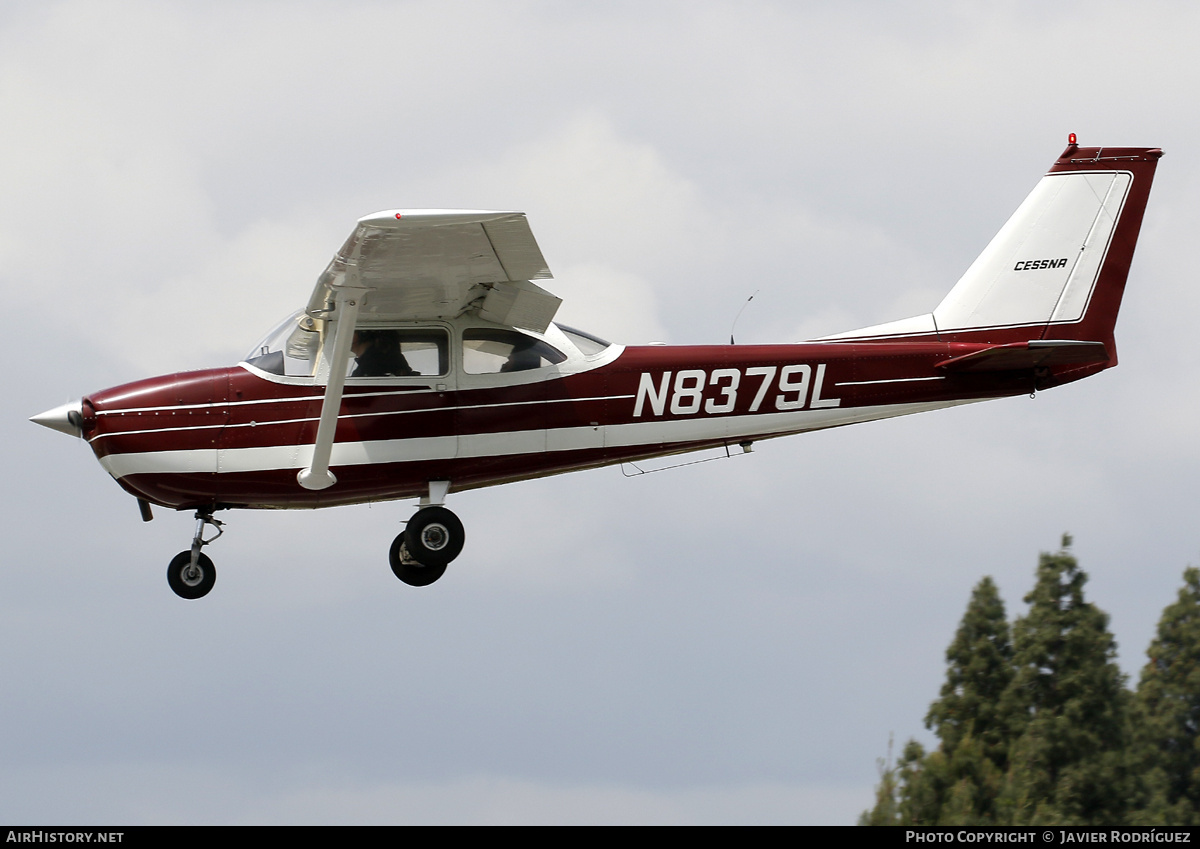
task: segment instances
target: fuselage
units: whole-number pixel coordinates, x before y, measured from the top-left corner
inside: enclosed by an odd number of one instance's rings
[[[339,413],[331,463],[338,483],[315,492],[297,485],[297,472],[310,462],[325,387],[312,378],[289,378],[264,372],[250,364],[150,378],[92,394],[82,400],[83,434],[104,466],[131,494],[153,503],[179,509],[202,507],[305,508],[422,496],[432,480],[447,480],[456,491],[658,456],[743,443],[1033,391],[1084,377],[1108,366],[1104,363],[1005,371],[946,371],[945,362],[990,347],[984,342],[827,342],[769,345],[609,347],[588,357],[573,349],[563,364],[506,374],[467,374],[456,360],[440,375],[348,380]]]

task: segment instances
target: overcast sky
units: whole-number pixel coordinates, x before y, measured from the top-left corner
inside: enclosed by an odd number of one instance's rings
[[[1073,532],[1091,599],[1110,614],[1123,669],[1135,677],[1162,609],[1174,599],[1185,565],[1200,563],[1196,237],[1200,10],[1187,3],[691,3],[15,2],[0,4],[0,287],[8,312],[9,388],[0,425],[8,465],[0,531],[0,819],[44,823],[851,823],[869,804],[889,737],[930,739],[921,722],[944,677],[944,653],[975,583],[993,574],[1013,617],[1023,611],[1039,553]],[[25,419],[88,392],[163,372],[233,363],[277,320],[299,306],[360,215],[396,206],[525,210],[553,273],[563,320],[620,342],[723,342],[741,305],[738,342],[794,341],[932,310],[1061,151],[1071,131],[1086,145],[1158,145],[1164,149],[1117,329],[1121,367],[1050,392],[759,444],[752,455],[627,480],[613,468],[451,496],[468,532],[466,550],[436,586],[414,590],[393,578],[385,556],[411,505],[232,514],[212,554],[220,580],[203,602],[178,600],[165,583],[165,564],[191,541],[192,517],[160,510],[150,525],[83,445]]]

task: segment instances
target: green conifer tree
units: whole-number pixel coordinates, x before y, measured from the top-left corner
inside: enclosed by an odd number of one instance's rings
[[[995,800],[1001,787],[1009,742],[1008,727],[998,707],[1012,677],[1012,650],[1004,607],[992,578],[986,576],[975,588],[953,641],[946,651],[947,675],[939,697],[931,706],[925,722],[941,741],[937,749],[927,754],[917,741],[909,741],[896,767],[883,772],[875,809],[863,815],[865,820],[876,823],[890,815],[894,823],[903,825],[980,824],[995,822]]]
[[[1004,606],[992,578],[985,576],[975,588],[953,641],[946,651],[947,674],[938,699],[932,703],[925,720],[926,727],[936,732],[940,742],[938,749],[926,757],[918,770],[910,766],[908,771],[913,777],[901,785],[901,811],[928,824],[955,825],[987,824],[997,822],[996,800],[1001,788],[1010,742],[1010,724],[1001,709],[1002,699],[1012,680],[1012,649]]]
[[[1116,644],[1108,629],[1108,616],[1084,599],[1083,588],[1087,578],[1069,551],[1070,537],[1064,534],[1062,549],[1055,554],[1041,554],[1035,588],[1024,599],[1031,606],[1027,615],[1018,619],[1013,627],[1014,675],[1000,707],[1015,738],[1009,754],[1008,772],[999,802],[1003,818],[1013,824],[1066,824],[1103,825],[1123,823],[1129,805],[1130,787],[1125,764],[1130,696],[1124,688],[1124,677],[1114,662]]]
[[[1007,752],[1010,741],[1008,723],[1001,711],[1000,702],[1012,679],[1012,646],[1003,602],[992,579],[985,576],[975,588],[954,640],[946,650],[947,676],[938,700],[932,703],[925,720],[926,727],[936,732],[944,752],[954,753],[967,738],[973,738],[972,745],[1003,771],[1007,763]]]
[[[929,753],[912,740],[895,766],[882,770],[875,809],[863,813],[860,823],[910,825],[993,824],[1119,824],[1137,818],[1129,751],[1132,698],[1114,661],[1116,644],[1108,629],[1108,616],[1083,598],[1086,576],[1070,553],[1071,538],[1065,534],[1059,553],[1041,555],[1035,588],[1025,597],[1030,612],[1015,622],[1010,633],[999,596],[991,579],[980,581],[947,654],[947,679],[925,722],[939,737],[939,748]],[[1184,822],[1183,813],[1194,811],[1200,792],[1200,749],[1195,745],[1200,727],[1200,573],[1193,571],[1179,604],[1169,609],[1150,657],[1156,672],[1145,674],[1144,713],[1157,719],[1146,728],[1162,732],[1146,748],[1170,739],[1178,756],[1154,763],[1158,791],[1142,793],[1162,810],[1174,810],[1172,822]],[[1179,708],[1185,693],[1196,694],[1186,710]],[[1175,657],[1195,661],[1185,669]],[[1187,642],[1191,653],[1176,646]]]
[[[1141,810],[1130,818],[1135,824],[1200,825],[1200,570],[1190,566],[1184,573],[1184,584],[1175,603],[1164,609],[1155,637],[1148,650],[1149,661],[1142,670],[1136,697],[1133,760],[1142,783]]]

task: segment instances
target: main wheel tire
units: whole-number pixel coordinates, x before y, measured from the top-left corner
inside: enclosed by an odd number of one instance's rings
[[[406,548],[406,533],[401,533],[394,540],[389,551],[389,559],[393,573],[403,582],[411,586],[426,586],[435,582],[443,575],[447,568],[446,564],[436,565],[425,565],[413,559]]]
[[[460,554],[465,541],[465,533],[462,523],[454,513],[443,507],[434,506],[421,509],[407,523],[404,535],[407,549],[412,559],[427,566],[446,566]]]
[[[210,558],[202,553],[198,556],[195,569],[191,569],[191,550],[181,552],[173,558],[168,567],[167,576],[169,586],[179,596],[186,599],[198,599],[208,594],[214,586],[216,578],[215,568]]]

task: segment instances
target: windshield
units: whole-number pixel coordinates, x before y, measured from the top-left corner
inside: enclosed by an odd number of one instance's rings
[[[310,376],[314,373],[320,342],[320,335],[313,320],[305,314],[303,310],[298,310],[286,318],[268,333],[244,358],[245,362],[263,371],[273,374],[291,376]]]

